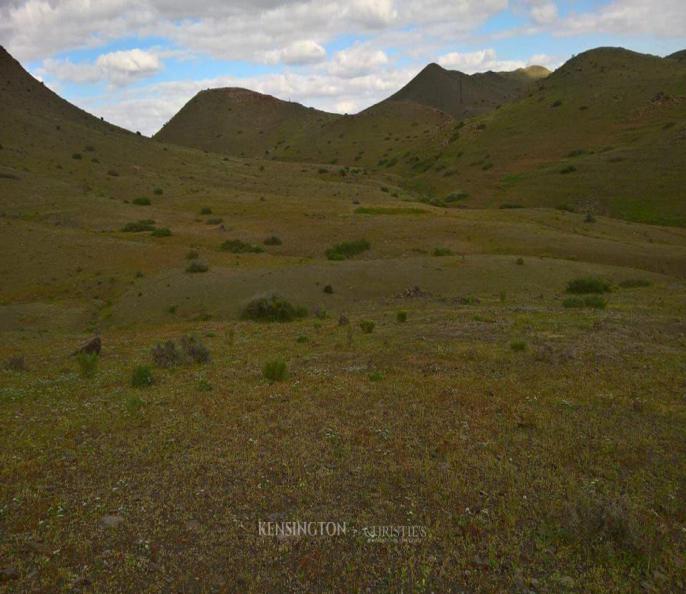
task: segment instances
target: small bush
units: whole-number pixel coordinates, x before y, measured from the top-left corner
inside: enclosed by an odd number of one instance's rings
[[[570,297],[565,299],[562,304],[564,308],[584,308],[605,309],[607,303],[605,299],[598,295],[589,295],[583,298],[581,297]]]
[[[560,170],[560,174],[568,174],[576,171],[577,169],[575,166],[571,165],[565,167]]]
[[[158,343],[152,350],[152,358],[155,365],[161,368],[170,368],[181,364],[182,360],[182,355],[173,341],[169,340],[164,343]]]
[[[126,232],[140,232],[151,231],[155,230],[154,224],[154,220],[150,219],[144,219],[134,222],[130,222],[122,227],[121,231]]]
[[[518,257],[516,261],[516,264],[522,266],[520,265],[524,265],[524,259],[522,257]]]
[[[326,250],[326,257],[330,260],[338,261],[347,259],[359,254],[370,249],[370,243],[364,239],[352,241],[340,243]]]
[[[519,209],[524,208],[523,205],[514,203],[502,203],[499,208],[502,209]]]
[[[377,382],[382,381],[384,377],[382,373],[376,371],[369,374],[369,380],[373,382]]]
[[[155,229],[150,233],[154,237],[167,237],[172,235],[172,233],[170,229],[165,227],[166,228],[159,228]]]
[[[572,280],[568,284],[566,290],[568,293],[577,294],[602,293],[611,291],[610,284],[600,278],[590,277],[585,277]]]
[[[79,153],[73,153],[72,155],[72,159],[76,160],[80,160],[82,159],[82,155]]]
[[[296,342],[300,344],[307,343],[309,339],[308,338],[308,337],[304,335],[301,335],[296,338]]]
[[[81,376],[85,378],[92,378],[96,374],[98,362],[98,357],[97,353],[92,353],[80,352],[77,356],[77,362],[79,366]]]
[[[186,271],[188,273],[203,273],[208,271],[209,269],[208,265],[200,261],[194,260],[187,266]]]
[[[147,387],[151,386],[154,382],[154,378],[151,370],[149,366],[141,365],[135,367],[132,373],[131,382],[132,387],[140,388]]]
[[[328,284],[324,286],[323,291],[326,294],[333,294],[334,292],[332,285]]]
[[[146,206],[151,204],[151,202],[149,198],[145,197],[137,197],[131,202],[135,205]]]
[[[281,239],[276,236],[272,236],[267,238],[263,241],[264,245],[275,246],[282,245],[282,243]]]
[[[591,212],[587,212],[585,216],[584,221],[586,223],[595,223],[596,221],[595,217],[594,216]]]
[[[118,177],[119,175],[118,171],[113,169],[109,169],[111,170],[108,170],[107,175],[114,177]]]
[[[281,359],[274,359],[266,362],[263,368],[263,376],[271,383],[285,380],[288,374],[286,362]]]
[[[242,253],[259,253],[263,252],[263,248],[249,244],[237,239],[232,240],[227,240],[221,244],[220,249],[228,252],[237,254]]]
[[[363,333],[368,334],[372,333],[374,330],[375,326],[375,322],[368,320],[362,320],[359,325]]]
[[[632,288],[647,287],[652,285],[651,281],[644,279],[640,279],[636,278],[634,279],[627,279],[619,283],[619,286],[623,288]]]
[[[551,107],[555,108],[560,106],[562,105],[562,101],[561,100],[557,100],[552,103]]]
[[[201,207],[200,214],[203,215],[208,215],[212,214],[212,209],[208,207],[203,207],[202,209]]]
[[[192,336],[183,336],[180,341],[181,348],[185,356],[193,362],[196,363],[206,363],[210,361],[210,353],[206,346],[198,339]]]
[[[511,341],[510,346],[511,350],[515,352],[522,352],[526,350],[527,348],[527,343],[523,341]]]
[[[155,188],[154,190],[154,194],[157,195],[163,195],[164,192],[162,188]]]
[[[396,321],[399,323],[404,323],[407,321],[408,315],[406,311],[398,311],[396,315]]]
[[[243,310],[243,318],[255,321],[274,322],[288,322],[307,316],[307,309],[294,305],[277,295],[257,297],[250,301]]]
[[[453,255],[453,252],[449,249],[447,248],[437,247],[433,249],[432,255],[437,257],[448,256]]]

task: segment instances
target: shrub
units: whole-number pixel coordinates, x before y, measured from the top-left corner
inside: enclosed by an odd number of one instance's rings
[[[592,223],[596,222],[596,220],[594,216],[591,212],[587,212],[585,216],[584,221],[586,223]]]
[[[369,380],[373,382],[377,382],[383,380],[383,374],[377,371],[376,371],[369,374]]]
[[[285,380],[288,374],[286,362],[281,359],[274,359],[266,362],[263,368],[263,376],[271,383]]]
[[[118,171],[113,169],[109,169],[107,173],[108,175],[114,177],[118,177],[119,175]]]
[[[433,256],[440,257],[445,256],[449,256],[453,254],[453,252],[449,249],[447,248],[437,247],[432,252]]]
[[[206,346],[198,339],[192,336],[183,336],[180,340],[181,349],[186,357],[195,363],[206,363],[210,361],[210,353]]]
[[[564,300],[562,304],[564,308],[580,308],[584,307],[584,300],[579,297],[569,297]]]
[[[267,238],[263,241],[264,245],[276,246],[281,245],[282,245],[282,243],[281,239],[276,236],[272,236]]]
[[[164,192],[162,188],[155,188],[154,190],[154,194],[157,195],[162,195]]]
[[[231,253],[259,253],[263,252],[263,248],[259,246],[254,246],[237,239],[232,240],[227,240],[221,244],[220,249]]]
[[[523,205],[514,203],[502,203],[499,208],[502,209],[517,209],[524,208]]]
[[[627,279],[619,283],[619,286],[623,288],[632,288],[647,287],[651,285],[651,281],[644,279],[640,279],[636,278],[634,279]]]
[[[294,305],[277,295],[266,296],[256,297],[247,304],[243,311],[243,318],[256,321],[273,322],[288,322],[307,316],[307,309]]]
[[[575,166],[571,165],[565,167],[560,170],[560,174],[566,174],[574,172],[577,170]]]
[[[332,285],[328,284],[324,286],[323,291],[326,294],[333,294],[334,292]]]
[[[350,258],[370,249],[370,243],[364,239],[349,241],[340,243],[326,250],[326,257],[330,260],[338,261]]]
[[[172,235],[172,233],[170,229],[165,227],[166,228],[159,228],[155,229],[150,233],[154,237],[167,237]]]
[[[368,320],[362,320],[359,325],[363,333],[369,334],[372,333],[375,327],[375,322]]]
[[[212,209],[208,207],[203,207],[202,209],[201,207],[200,214],[203,215],[208,215],[212,214]]]
[[[155,230],[154,224],[154,220],[150,219],[144,219],[134,222],[130,222],[125,225],[120,229],[124,232],[138,232],[151,231]]]
[[[72,155],[72,159],[79,160],[83,159],[82,158],[82,155],[79,153],[73,153]]]
[[[300,344],[302,344],[308,342],[308,337],[304,335],[301,335],[296,338],[296,342]]]
[[[140,388],[145,387],[151,386],[154,382],[154,378],[151,370],[149,366],[141,365],[135,367],[132,373],[131,382],[132,387]]]
[[[186,271],[188,273],[202,273],[207,272],[209,268],[207,264],[196,260],[194,260],[187,266]]]
[[[137,197],[131,202],[135,205],[150,205],[151,203],[150,199],[146,197]]]
[[[445,202],[448,203],[459,201],[466,199],[469,195],[468,193],[464,192],[455,192],[448,194],[444,199]]]
[[[519,265],[524,265],[524,259],[522,257],[518,257],[516,261],[516,264]]]
[[[90,378],[94,376],[97,370],[98,358],[97,353],[92,353],[80,352],[77,356],[77,362],[79,366],[81,376],[85,378]]]
[[[186,255],[186,259],[191,260],[197,259],[199,257],[199,253],[195,250],[189,250]]]
[[[590,277],[585,277],[572,280],[568,284],[566,290],[568,293],[577,294],[602,293],[611,291],[610,284],[600,278]]]
[[[398,311],[396,315],[396,321],[399,323],[405,323],[407,320],[408,315],[406,311]]]
[[[518,352],[522,352],[526,350],[527,348],[527,343],[523,341],[519,340],[521,341],[513,341],[510,343],[510,347],[512,351]]]
[[[152,358],[155,365],[161,368],[170,368],[181,364],[182,360],[182,355],[177,348],[175,343],[171,340],[169,340],[164,343],[158,343],[152,350]]]
[[[552,103],[551,107],[555,108],[560,106],[562,105],[562,101],[558,99]]]

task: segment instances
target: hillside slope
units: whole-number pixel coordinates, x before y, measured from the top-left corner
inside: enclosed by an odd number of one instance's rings
[[[272,96],[238,88],[220,88],[202,91],[195,96],[154,136],[155,140],[238,156],[255,157],[268,156],[271,150],[291,138],[311,133],[315,134],[326,124],[339,118],[340,116],[310,108],[294,102],[283,101]]]
[[[433,63],[427,66],[404,87],[390,97],[384,102],[403,101],[410,101],[440,110],[460,120],[491,111],[503,104],[518,98],[526,91],[533,81],[543,78],[550,73],[543,67],[532,67],[511,72],[487,72],[468,75],[458,71],[446,70],[437,64]]]

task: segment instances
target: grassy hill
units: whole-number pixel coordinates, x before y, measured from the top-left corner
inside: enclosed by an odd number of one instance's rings
[[[518,98],[527,90],[533,81],[544,78],[549,75],[549,70],[539,66],[520,69],[513,72],[490,72],[467,75],[461,72],[447,70],[432,62],[404,87],[385,101],[412,101],[419,104],[438,109],[460,120],[493,110],[503,104]]]
[[[464,210],[420,202],[451,178],[427,157],[458,161],[473,141],[482,158],[482,136],[494,128],[500,141],[539,105],[542,123],[568,128],[548,115],[572,102],[572,90],[559,108],[548,107],[576,69],[520,103],[468,121],[460,130],[451,115],[411,102],[389,102],[353,118],[338,118],[326,124],[308,162],[236,157],[154,141],[116,128],[62,101],[4,54],[0,64],[0,586],[2,592],[304,591],[447,592],[456,587],[480,594],[523,591],[596,593],[683,590],[686,452],[683,378],[686,288],[686,230],[544,208],[481,208],[498,195],[481,167],[485,191],[456,199],[475,206]],[[345,521],[348,533],[336,538],[271,538],[258,534],[258,521]],[[390,524],[424,528],[415,542],[370,542],[363,528]],[[284,323],[251,320],[252,300],[279,293]],[[666,87],[654,106],[649,89],[672,70],[645,82],[649,109],[672,110],[679,88]],[[70,355],[97,333],[103,352],[93,358]],[[421,147],[420,162],[403,158],[407,146]],[[576,295],[579,285],[602,293]]]
[[[274,97],[239,88],[221,88],[201,91],[186,104],[155,136],[156,140],[244,157],[268,157],[272,151],[277,150],[292,137],[315,135],[327,124],[335,120],[340,116],[305,107],[295,102],[282,101]]]

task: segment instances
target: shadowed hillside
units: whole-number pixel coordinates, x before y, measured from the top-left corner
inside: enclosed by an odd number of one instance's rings
[[[545,78],[550,72],[541,66],[535,66],[510,72],[489,72],[470,75],[457,71],[446,70],[437,64],[433,63],[427,66],[409,83],[384,102],[411,101],[440,110],[460,120],[490,111],[503,104],[520,97],[536,79]]]
[[[341,117],[292,102],[283,101],[274,97],[239,88],[221,88],[202,91],[195,96],[154,136],[156,140],[239,156],[268,157],[273,149],[277,149],[294,138],[318,134],[323,126]]]

